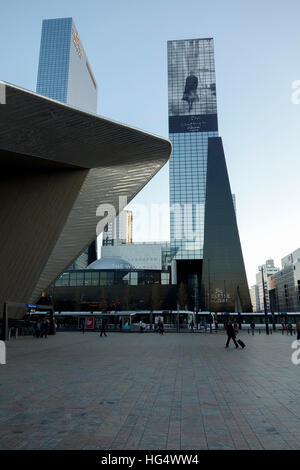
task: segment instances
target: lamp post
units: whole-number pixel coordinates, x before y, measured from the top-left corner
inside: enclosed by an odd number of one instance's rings
[[[198,281],[198,277],[197,275],[194,279],[194,287],[193,285],[194,291],[194,310],[195,316],[196,328],[198,331],[198,319],[199,301],[199,290]],[[196,281],[198,282],[195,282]]]
[[[262,280],[263,294],[264,308],[265,316],[266,334],[269,335],[269,330],[268,317],[267,308],[265,292],[264,278],[263,271],[263,266],[261,266]]]

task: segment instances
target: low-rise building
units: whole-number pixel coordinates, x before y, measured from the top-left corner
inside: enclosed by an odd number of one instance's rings
[[[274,307],[275,311],[285,312],[298,311],[300,310],[300,248],[281,259],[282,269],[274,275],[274,283],[272,293],[274,300]]]

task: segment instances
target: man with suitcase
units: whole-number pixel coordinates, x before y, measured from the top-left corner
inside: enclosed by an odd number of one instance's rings
[[[244,349],[246,345],[245,344],[241,339],[238,339],[237,342],[240,346]],[[238,328],[234,328],[235,334],[236,335],[237,335],[239,331]]]
[[[231,321],[228,321],[226,331],[227,329],[227,333],[228,339],[227,337],[226,349],[227,347],[228,349],[230,340],[232,339],[237,349],[239,347],[237,342],[236,339],[235,331]],[[241,340],[238,341],[244,349],[245,346],[244,343],[241,342]]]

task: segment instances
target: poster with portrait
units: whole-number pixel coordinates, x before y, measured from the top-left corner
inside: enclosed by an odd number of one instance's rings
[[[168,92],[170,132],[214,131],[217,130],[216,82],[215,77],[214,47],[212,38],[200,39],[173,41],[168,41]]]

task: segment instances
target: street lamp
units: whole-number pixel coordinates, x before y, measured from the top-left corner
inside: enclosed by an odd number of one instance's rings
[[[264,306],[265,318],[266,330],[266,334],[269,335],[269,330],[268,317],[267,308],[265,292],[264,276],[263,273],[263,266],[261,266],[262,280],[263,294]]]

